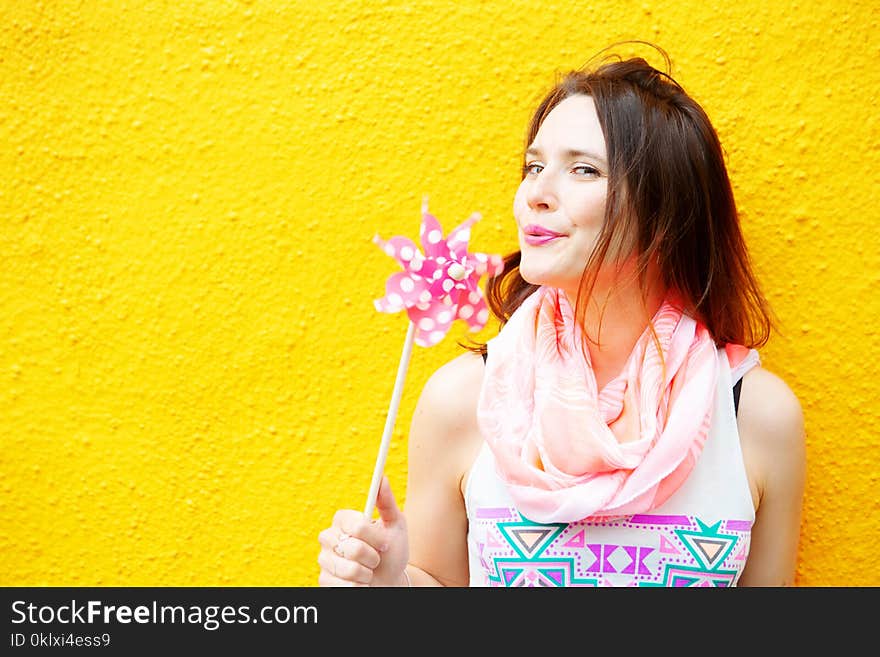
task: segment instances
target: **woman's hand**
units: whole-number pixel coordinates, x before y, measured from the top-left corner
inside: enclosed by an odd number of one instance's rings
[[[407,586],[408,581],[404,573],[409,555],[409,548],[405,517],[397,506],[387,477],[383,477],[377,494],[376,507],[379,513],[379,519],[367,520],[362,512],[349,509],[336,511],[332,525],[319,534],[320,552],[318,556],[320,571],[318,582],[319,586]]]

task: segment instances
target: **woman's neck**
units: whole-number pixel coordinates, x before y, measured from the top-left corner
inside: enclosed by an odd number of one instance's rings
[[[620,374],[635,345],[658,310],[666,295],[666,290],[659,283],[659,277],[649,270],[648,275],[648,292],[644,298],[637,276],[624,274],[619,276],[616,283],[598,278],[594,286],[582,317],[582,326],[588,338],[589,354],[599,390]],[[577,290],[565,290],[570,302],[574,306],[577,296]]]

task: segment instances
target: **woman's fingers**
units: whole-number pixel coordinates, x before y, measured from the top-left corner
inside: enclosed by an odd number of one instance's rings
[[[371,571],[379,565],[381,558],[377,550],[367,543],[353,536],[340,532],[339,538],[333,548],[333,552],[344,559],[355,561]]]
[[[387,552],[392,534],[381,520],[368,520],[362,513],[352,510],[338,510],[334,516],[332,525],[320,532],[318,537],[321,548],[318,558],[320,568],[319,581],[320,586],[330,586],[371,585],[374,580],[374,572],[381,567],[382,553]]]
[[[322,570],[319,576],[320,585],[337,586],[368,585],[372,579],[373,571],[359,563],[343,557],[331,550],[321,550],[318,559],[318,563]]]

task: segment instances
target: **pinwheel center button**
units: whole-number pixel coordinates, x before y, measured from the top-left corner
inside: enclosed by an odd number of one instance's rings
[[[449,277],[456,281],[459,281],[465,278],[466,274],[465,268],[460,263],[454,262],[447,268],[447,273]]]

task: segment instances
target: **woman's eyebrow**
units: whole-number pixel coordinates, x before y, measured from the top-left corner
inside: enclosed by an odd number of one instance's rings
[[[562,152],[564,157],[570,159],[587,158],[605,164],[605,159],[595,153],[588,150],[574,149],[567,149]],[[525,152],[525,156],[540,156],[542,153],[541,149],[532,145]]]

